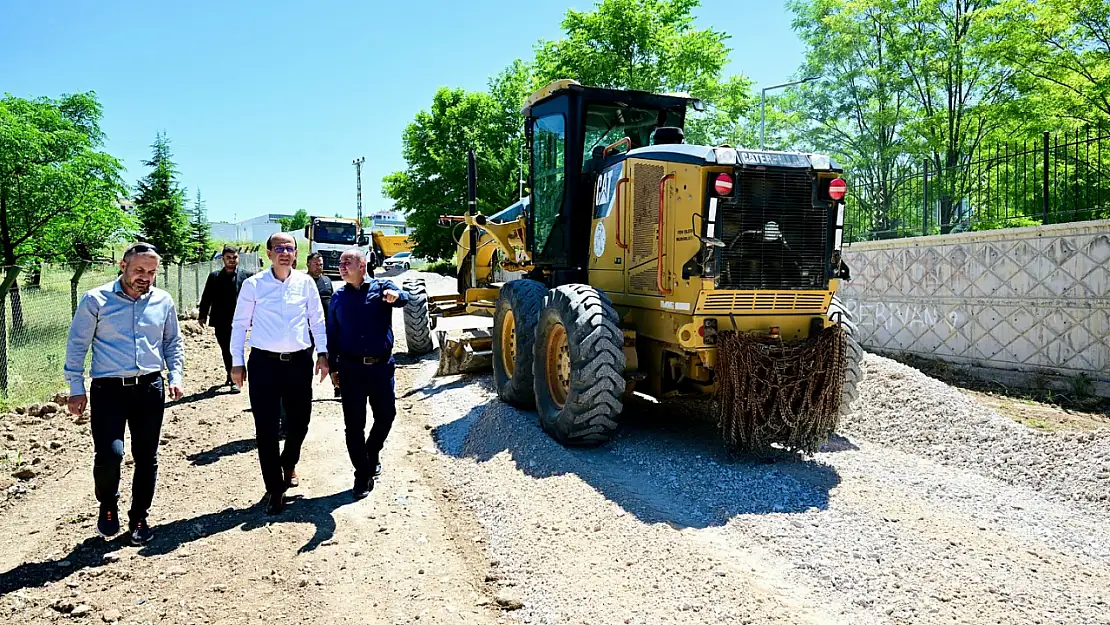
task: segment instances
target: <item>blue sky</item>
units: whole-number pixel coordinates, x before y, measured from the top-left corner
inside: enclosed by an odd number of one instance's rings
[[[2,0],[0,4],[0,91],[19,96],[52,96],[79,91],[95,90],[104,108],[103,130],[108,134],[107,150],[123,160],[129,184],[146,174],[142,162],[157,131],[167,132],[189,196],[200,186],[212,221],[243,219],[268,212],[289,213],[303,207],[317,214],[355,213],[355,172],[350,160],[363,155],[363,212],[389,208],[390,204],[381,194],[381,177],[403,167],[400,138],[404,127],[442,85],[483,90],[488,78],[516,58],[530,58],[535,41],[560,37],[559,21],[567,8],[589,10],[592,0],[526,2],[509,0],[426,0],[414,2],[339,1],[246,3],[203,0],[180,3],[59,0],[49,2]],[[791,16],[779,0],[702,0],[697,23],[730,33],[732,52],[728,72],[746,74],[759,87],[789,79],[802,61],[802,46],[790,27]]]

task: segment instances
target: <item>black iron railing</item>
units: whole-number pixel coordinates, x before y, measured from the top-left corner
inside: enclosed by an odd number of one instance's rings
[[[883,180],[868,180],[862,175],[855,180],[850,170],[846,220],[846,236],[849,241],[874,240],[1110,218],[1110,129],[1101,125],[1054,134],[1046,132],[1038,139],[982,146],[972,154],[956,159],[957,165],[941,167],[932,158],[907,167]]]

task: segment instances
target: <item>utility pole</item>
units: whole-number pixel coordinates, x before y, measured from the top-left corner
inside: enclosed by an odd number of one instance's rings
[[[816,80],[820,77],[808,77],[801,80],[769,86],[762,89],[761,94],[761,111],[760,134],[760,150],[765,150],[765,107],[766,91],[796,85]]]
[[[362,228],[362,211],[361,188],[361,166],[365,161],[365,157],[360,157],[353,160],[352,163],[356,168],[357,200],[357,222],[360,229]]]

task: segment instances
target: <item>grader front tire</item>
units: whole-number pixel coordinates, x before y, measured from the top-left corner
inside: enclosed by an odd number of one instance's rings
[[[493,343],[493,379],[500,398],[510,404],[523,408],[532,408],[535,403],[533,384],[533,366],[535,331],[547,291],[544,285],[534,280],[518,279],[506,283],[500,290],[495,311],[492,335]]]
[[[623,334],[619,327],[619,319],[608,298],[600,291],[587,285],[576,284],[561,286],[548,291],[536,330],[534,366],[534,393],[541,426],[557,441],[566,446],[598,445],[607,442],[618,428],[618,417],[622,409],[621,396],[625,387],[623,376],[626,362],[623,350]]]
[[[429,353],[433,350],[426,289],[424,280],[416,279],[403,283],[403,289],[409,294],[409,301],[403,309],[406,341],[409,355],[423,355]]]
[[[858,339],[859,333],[853,317],[841,300],[835,295],[832,299],[828,313],[829,318],[840,323],[845,335],[845,365],[839,412],[842,417],[852,412],[851,404],[858,398],[859,388],[863,378],[862,363],[864,351]]]

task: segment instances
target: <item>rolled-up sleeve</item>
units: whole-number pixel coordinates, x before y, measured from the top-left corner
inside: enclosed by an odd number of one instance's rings
[[[168,306],[168,312],[164,325],[162,341],[162,349],[165,365],[168,371],[168,383],[172,386],[180,386],[182,382],[184,361],[184,345],[180,330],[175,304],[171,301]]]
[[[99,308],[96,301],[86,293],[82,298],[73,317],[68,333],[64,374],[69,387],[71,396],[84,395],[86,391],[84,381],[85,360],[95,334]]]
[[[256,304],[255,282],[247,279],[242,286],[238,298],[233,319],[230,346],[233,366],[245,366],[245,348],[247,331],[251,325]]]

